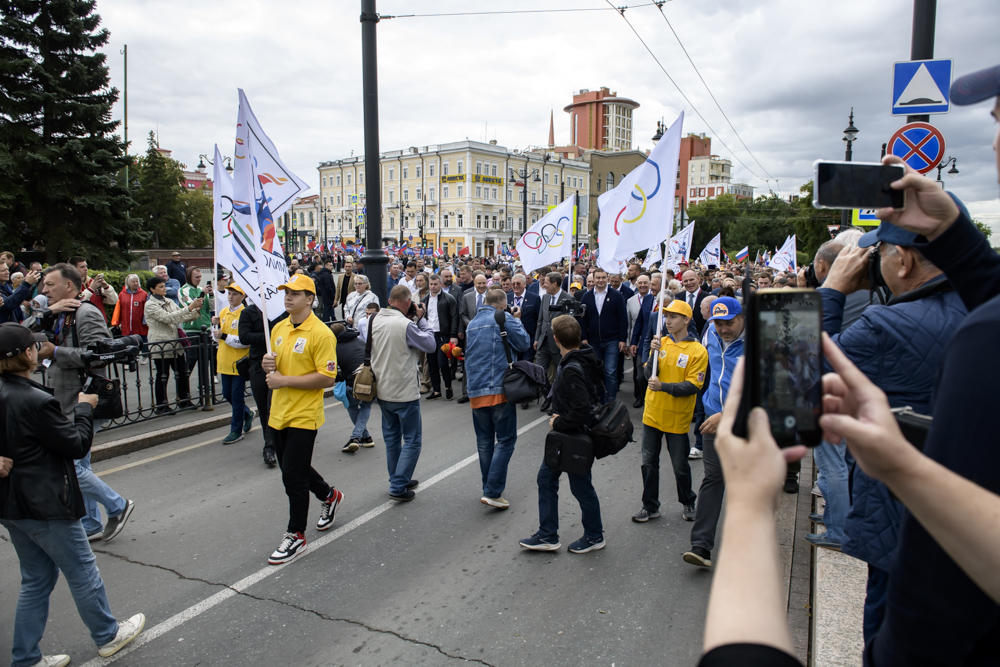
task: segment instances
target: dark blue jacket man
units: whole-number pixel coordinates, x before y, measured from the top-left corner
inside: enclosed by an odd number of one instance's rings
[[[541,300],[539,296],[530,292],[524,287],[525,283],[524,277],[518,274],[513,277],[513,290],[507,294],[508,308],[519,307],[521,310],[520,320],[530,337],[530,344],[527,351],[519,354],[519,358],[533,360],[535,351],[533,346],[534,336],[537,326],[541,304]],[[517,294],[520,289],[521,295]]]
[[[943,273],[916,249],[917,235],[883,221],[878,229],[863,236],[858,248],[845,250],[838,257],[819,291],[823,299],[824,329],[866,376],[885,392],[891,408],[909,406],[921,414],[931,414],[934,385],[941,354],[969,313]],[[853,473],[852,504],[845,526],[842,551],[870,564],[864,623],[865,640],[871,640],[883,620],[890,567],[895,558],[905,508],[892,497],[887,487],[856,467]],[[878,251],[882,276],[894,295],[887,304],[869,306],[855,323],[840,333],[846,295],[855,292],[867,276],[871,247],[879,243]],[[806,538],[815,544],[822,536],[810,535]]]
[[[585,307],[585,314],[580,320],[583,341],[591,346],[603,364],[605,376],[606,402],[615,400],[617,393],[617,365],[619,352],[624,350],[628,333],[628,319],[626,303],[620,292],[609,287],[607,273],[601,269],[594,272],[595,288],[586,292],[580,300]]]

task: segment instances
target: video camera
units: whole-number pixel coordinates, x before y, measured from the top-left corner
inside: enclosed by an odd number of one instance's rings
[[[80,356],[87,370],[94,368],[101,368],[114,363],[120,363],[128,365],[130,371],[137,370],[137,359],[143,343],[142,338],[137,335],[129,335],[118,338],[105,338],[97,340],[87,346],[87,351]]]
[[[556,307],[554,311],[564,315],[570,315],[575,318],[579,318],[584,317],[586,310],[586,306],[575,299],[570,298]]]

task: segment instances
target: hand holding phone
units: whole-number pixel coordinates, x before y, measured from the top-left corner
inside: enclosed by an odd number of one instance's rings
[[[852,162],[839,162],[818,160],[814,164],[814,174],[813,207],[818,208],[849,209],[875,209],[887,207],[900,210],[905,208],[905,195],[903,190],[893,189],[890,184],[901,179],[905,174],[903,167],[895,164],[887,164]]]

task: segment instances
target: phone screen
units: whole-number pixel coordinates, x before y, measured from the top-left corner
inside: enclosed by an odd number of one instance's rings
[[[860,163],[819,161],[814,164],[816,168],[814,205],[822,208],[859,209],[870,209],[886,207],[903,208],[905,202],[903,190],[892,190],[888,185],[904,176],[905,170],[902,166]]]
[[[822,411],[821,297],[813,292],[789,294],[760,293],[759,298],[758,333],[757,340],[759,364],[759,405],[767,410],[773,435],[780,445],[789,446],[795,443],[797,433],[802,444],[817,445],[821,429],[818,421]]]

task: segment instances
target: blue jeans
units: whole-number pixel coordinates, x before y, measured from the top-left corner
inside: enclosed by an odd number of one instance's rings
[[[94,643],[99,647],[113,640],[118,631],[118,624],[111,612],[104,585],[81,522],[77,520],[12,520],[0,519],[0,523],[7,529],[18,556],[22,581],[15,618],[11,667],[22,667],[35,664],[43,658],[39,643],[44,633],[49,613],[49,597],[57,582],[59,571],[63,572],[81,618],[89,630]]]
[[[351,437],[353,439],[366,439],[371,437],[367,427],[372,407],[372,402],[367,401],[363,401],[355,397],[351,386],[347,386],[348,408],[348,412],[354,426]]]
[[[539,537],[551,541],[558,541],[558,496],[561,472],[547,467],[543,461],[537,476],[539,495]],[[599,499],[593,486],[591,474],[579,475],[567,473],[572,493],[579,503],[582,511],[582,521],[585,537],[593,542],[603,538],[603,527],[601,519]]]
[[[392,402],[378,399],[382,416],[382,433],[386,448],[388,470],[390,478],[390,495],[402,495],[406,490],[406,486],[410,482],[422,448],[422,430],[419,400],[404,402]]]
[[[118,516],[126,509],[126,500],[122,497],[92,472],[90,461],[92,453],[88,452],[84,458],[74,461],[76,473],[81,491],[84,498],[87,514],[82,520],[83,528],[88,536],[100,531],[103,527],[99,505],[103,505],[109,518]]]
[[[505,488],[508,464],[514,450],[517,436],[516,415],[516,404],[507,402],[495,406],[473,409],[473,423],[476,434],[478,451],[483,485],[483,495],[488,498],[500,498]]]
[[[238,433],[242,433],[245,421],[252,414],[250,410],[245,404],[245,381],[238,375],[234,375],[220,374],[222,390],[224,399],[232,404],[231,432]]]
[[[618,387],[617,378],[617,366],[619,350],[617,341],[607,341],[605,342],[590,342],[590,345],[593,349],[598,359],[602,360],[604,372],[606,395],[602,403],[608,403],[616,399]]]
[[[828,538],[843,543],[846,518],[851,506],[848,484],[849,476],[849,468],[845,458],[848,449],[843,444],[835,445],[823,440],[813,451],[814,460],[819,469],[817,482],[825,502],[823,516]]]

